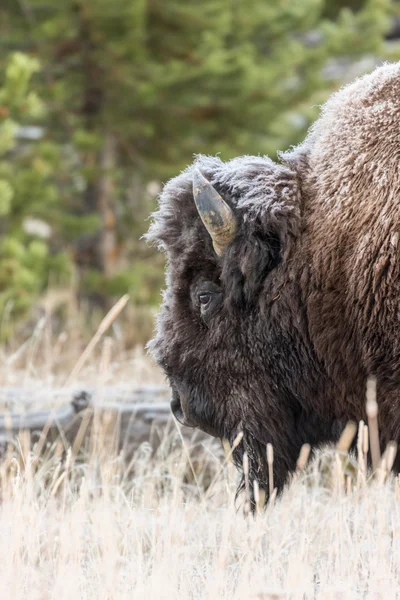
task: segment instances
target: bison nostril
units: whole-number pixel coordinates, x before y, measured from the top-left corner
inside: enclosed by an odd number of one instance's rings
[[[188,427],[197,427],[197,423],[191,420],[186,418],[182,408],[181,402],[179,396],[174,392],[173,397],[170,403],[171,410],[174,416],[181,425]]]
[[[171,401],[170,405],[171,409],[172,412],[176,419],[182,424],[184,424],[184,416],[181,405],[179,397],[174,397]]]

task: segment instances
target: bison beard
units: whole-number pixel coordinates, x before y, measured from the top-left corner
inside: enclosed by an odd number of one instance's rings
[[[338,92],[327,103],[304,143],[281,157],[280,165],[265,157],[242,157],[223,163],[219,158],[199,156],[191,167],[165,186],[148,235],[167,255],[167,287],[158,320],[156,337],[150,344],[151,351],[168,376],[173,390],[173,410],[179,421],[232,441],[243,430],[243,441],[233,455],[239,469],[246,449],[250,464],[250,478],[268,491],[266,444],[274,446],[274,482],[280,492],[294,468],[302,444],[308,442],[314,448],[337,439],[347,420],[365,419],[365,384],[369,374],[377,376],[381,443],[400,440],[400,272],[399,268],[400,206],[400,64],[387,65]]]

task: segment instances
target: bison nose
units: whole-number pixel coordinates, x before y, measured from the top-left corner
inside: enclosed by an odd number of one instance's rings
[[[197,424],[193,421],[185,417],[184,413],[182,409],[181,402],[179,397],[175,392],[170,404],[171,410],[174,416],[181,425],[188,427],[193,427],[191,428],[197,427]]]

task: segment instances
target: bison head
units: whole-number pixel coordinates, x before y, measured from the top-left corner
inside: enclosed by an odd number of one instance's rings
[[[173,393],[171,408],[178,421],[190,427],[198,427],[212,435],[232,441],[241,430],[244,435],[243,442],[233,456],[240,467],[243,449],[249,453],[251,477],[267,487],[266,443],[272,443],[275,451],[275,485],[281,490],[288,472],[293,469],[302,443],[313,441],[317,420],[320,439],[332,436],[332,415],[326,410],[311,410],[309,401],[321,387],[321,369],[309,342],[301,288],[293,265],[301,226],[301,204],[300,189],[296,174],[288,168],[261,157],[243,157],[224,163],[218,158],[199,156],[193,165],[165,186],[149,235],[167,254],[167,287],[158,320],[157,335],[150,345],[153,355],[168,376]]]

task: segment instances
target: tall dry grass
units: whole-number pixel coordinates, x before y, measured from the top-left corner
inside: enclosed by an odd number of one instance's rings
[[[146,444],[134,455],[129,466],[102,442],[101,431],[85,456],[76,457],[59,442],[41,452],[22,434],[18,448],[9,450],[0,463],[0,600],[28,600],[223,599],[374,599],[391,600],[400,597],[400,506],[399,479],[389,473],[395,448],[389,447],[380,460],[374,477],[366,471],[366,454],[369,449],[369,427],[363,423],[357,428],[350,424],[335,449],[324,450],[306,467],[309,449],[304,447],[298,462],[298,471],[281,498],[276,499],[271,478],[272,504],[254,517],[249,513],[245,497],[235,504],[236,474],[229,459],[224,459],[205,448],[203,459],[189,465],[185,446],[170,452],[167,439],[154,457]],[[0,369],[0,385],[41,386],[85,383],[93,385],[136,385],[162,381],[141,353],[129,355],[112,336],[91,349],[83,365],[81,353],[69,347],[70,356],[62,368],[63,345],[46,332],[46,323],[19,349],[3,351]],[[346,452],[358,428],[357,457],[349,457]],[[375,407],[369,404],[369,426],[374,430]],[[272,471],[274,455],[272,447],[268,448],[268,462]],[[262,505],[262,491],[255,488],[255,499]],[[248,491],[255,484],[247,480]]]
[[[347,486],[333,451],[319,458],[308,471],[299,475],[283,495],[261,515],[244,517],[234,504],[234,485],[227,467],[218,478],[208,494],[194,483],[184,483],[185,454],[159,458],[154,462],[144,450],[137,455],[135,477],[125,478],[118,465],[118,459],[104,455],[85,464],[71,465],[68,459],[61,465],[59,456],[50,456],[38,466],[33,465],[34,456],[21,450],[20,459],[13,457],[0,466],[1,501],[0,506],[0,597],[9,599],[56,600],[89,599],[215,599],[330,598],[370,598],[395,599],[399,596],[400,540],[400,507],[398,480],[393,478]]]
[[[149,384],[158,385],[165,383],[163,375],[143,350],[143,346],[132,342],[135,338],[135,326],[119,320],[127,309],[128,296],[124,296],[94,328],[84,325],[84,317],[82,313],[74,313],[73,319],[67,322],[60,331],[55,331],[52,311],[44,313],[33,328],[29,328],[26,337],[21,335],[0,346],[0,387],[12,387],[33,388],[75,386],[94,386],[112,384],[129,387]]]

